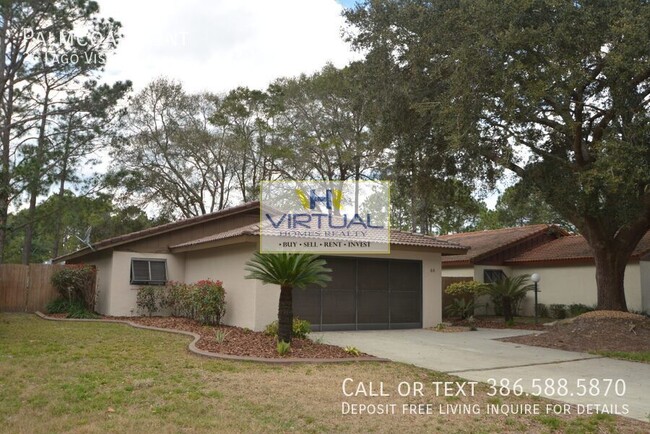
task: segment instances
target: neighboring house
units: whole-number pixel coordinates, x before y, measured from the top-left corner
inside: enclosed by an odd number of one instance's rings
[[[529,226],[440,236],[439,239],[458,243],[470,247],[465,255],[442,257],[443,277],[465,277],[484,282],[491,282],[505,275],[509,276],[538,273],[541,278],[538,297],[541,304],[575,304],[596,305],[597,296],[594,258],[586,241],[581,235],[571,235],[558,227],[550,225],[533,225]],[[625,276],[625,289],[628,308],[635,311],[650,311],[650,231],[636,247],[628,263]],[[531,315],[534,311],[534,295],[531,291],[522,304],[522,313]],[[480,306],[485,306],[485,299],[482,299],[476,312],[481,314]]]
[[[259,248],[259,202],[253,202],[205,215],[151,228],[102,241],[73,253],[56,258],[55,262],[94,264],[97,268],[97,311],[105,315],[122,316],[137,315],[136,304],[137,287],[148,284],[161,284],[171,280],[189,283],[208,278],[222,281],[227,295],[225,323],[260,331],[277,317],[279,287],[245,279],[245,264]],[[441,322],[441,259],[443,255],[465,254],[467,248],[432,237],[391,230],[391,254],[360,256],[354,255],[325,257],[332,271],[332,282],[325,288],[294,289],[294,315],[309,320],[315,330],[410,328],[430,327]]]

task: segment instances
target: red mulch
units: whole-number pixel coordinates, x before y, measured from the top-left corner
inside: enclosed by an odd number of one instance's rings
[[[275,337],[268,336],[261,332],[256,332],[242,328],[223,325],[216,327],[203,325],[197,321],[185,318],[171,317],[106,317],[104,319],[122,320],[153,327],[190,331],[202,336],[196,345],[199,349],[211,352],[239,356],[270,358],[298,358],[347,359],[356,357],[347,353],[340,347],[315,342],[309,339],[292,339],[290,353],[286,356],[281,356],[277,353]],[[223,330],[228,334],[221,345],[215,341],[215,333],[217,329]],[[58,318],[65,318],[67,314],[49,314],[48,316]],[[364,357],[371,357],[366,354],[360,353]]]

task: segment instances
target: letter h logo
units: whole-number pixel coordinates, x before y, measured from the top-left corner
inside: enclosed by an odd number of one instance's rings
[[[327,209],[330,210],[336,209],[340,211],[341,207],[342,191],[338,190],[326,189],[325,196],[318,196],[313,188],[310,191],[309,196],[297,188],[296,192],[304,208],[312,210],[316,209],[317,202],[324,203]]]

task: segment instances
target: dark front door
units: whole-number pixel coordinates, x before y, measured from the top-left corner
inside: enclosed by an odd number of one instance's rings
[[[332,269],[332,281],[324,288],[313,286],[303,289],[294,289],[293,294],[294,315],[311,323],[313,330],[346,330],[420,328],[422,324],[422,265],[420,261],[363,258],[325,257],[328,267]]]

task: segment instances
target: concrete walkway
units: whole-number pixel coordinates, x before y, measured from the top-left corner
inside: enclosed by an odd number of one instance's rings
[[[588,354],[536,347],[493,340],[500,338],[535,333],[530,331],[483,329],[475,332],[445,333],[426,330],[359,331],[312,333],[312,339],[321,338],[323,342],[340,346],[354,346],[368,354],[451,374],[470,380],[486,382],[490,379],[500,380],[508,379],[511,383],[520,378],[524,393],[538,393],[533,382],[535,378],[543,388],[548,378],[557,389],[559,379],[566,379],[568,390],[561,395],[542,393],[545,397],[572,404],[580,404],[579,410],[595,409],[595,405],[606,405],[608,411],[648,422],[650,417],[650,365],[605,358]],[[603,379],[613,379],[613,384],[605,397],[605,389],[609,383]],[[590,379],[597,379],[597,388],[590,389]],[[618,390],[614,390],[618,379]],[[586,390],[581,388],[582,383],[586,386]]]

